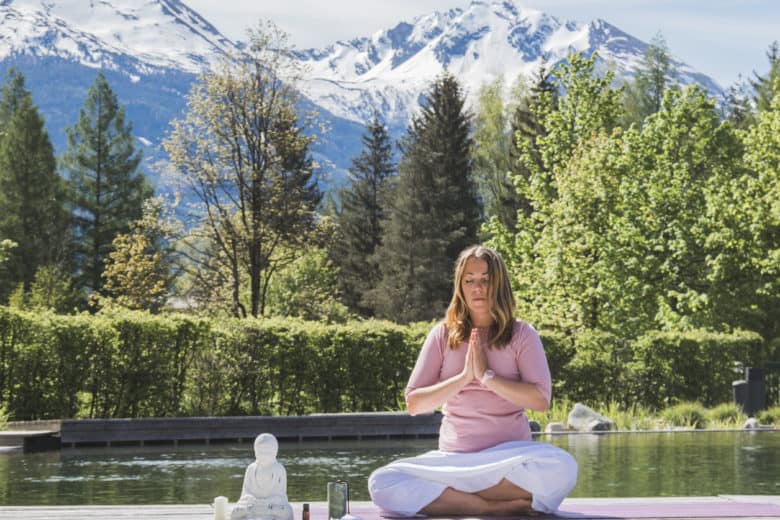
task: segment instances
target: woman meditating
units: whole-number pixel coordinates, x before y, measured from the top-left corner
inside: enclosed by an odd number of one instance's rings
[[[571,455],[559,448],[532,440],[525,409],[544,411],[549,407],[551,392],[550,373],[539,335],[531,325],[514,318],[515,303],[504,262],[494,250],[483,246],[474,246],[462,251],[456,263],[453,295],[444,320],[431,330],[422,348],[405,391],[407,409],[411,415],[430,412],[443,404],[438,450],[415,457],[398,460],[373,472],[369,479],[369,489],[373,502],[383,510],[403,515],[512,515],[534,512],[553,513],[577,482],[577,464]]]

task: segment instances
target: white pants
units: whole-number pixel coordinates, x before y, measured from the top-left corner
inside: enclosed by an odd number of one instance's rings
[[[530,441],[510,441],[475,453],[459,453],[434,450],[419,456],[397,460],[384,467],[379,468],[370,475],[368,485],[372,501],[384,511],[406,516],[413,516],[441,495],[447,487],[469,493],[474,493],[495,486],[504,478],[532,494],[532,509],[545,513],[554,513],[566,496],[575,487],[577,476],[577,463],[568,452],[546,443]]]

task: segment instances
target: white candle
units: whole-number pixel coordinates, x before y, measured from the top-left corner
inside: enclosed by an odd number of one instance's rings
[[[219,496],[214,499],[214,509],[215,513],[214,520],[227,520],[227,511],[228,499],[223,496]]]

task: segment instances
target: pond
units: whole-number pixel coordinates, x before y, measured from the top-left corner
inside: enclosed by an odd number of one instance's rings
[[[251,443],[239,444],[65,449],[59,452],[29,454],[13,453],[0,454],[0,505],[145,504],[190,504],[211,502],[214,496],[224,495],[234,502],[240,492],[244,470],[253,459]],[[567,450],[576,457],[580,469],[578,483],[571,497],[709,496],[720,494],[780,494],[780,431],[735,432],[692,432],[568,435],[540,438]],[[436,440],[380,441],[281,443],[278,457],[288,473],[288,496],[291,501],[320,501],[326,499],[326,481],[348,479],[353,500],[369,500],[365,481],[372,470],[396,458],[415,455],[436,447]]]

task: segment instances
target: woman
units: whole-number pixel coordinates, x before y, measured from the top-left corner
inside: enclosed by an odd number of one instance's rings
[[[423,346],[405,391],[407,408],[411,415],[430,412],[443,404],[438,451],[394,462],[373,472],[369,479],[369,491],[375,504],[384,510],[404,515],[513,515],[535,511],[553,513],[576,483],[577,466],[572,456],[561,449],[532,440],[525,409],[544,411],[550,404],[551,382],[545,354],[537,332],[528,324],[513,317],[515,305],[505,265],[495,250],[482,246],[474,246],[462,251],[456,263],[453,296],[444,320],[432,329]]]

